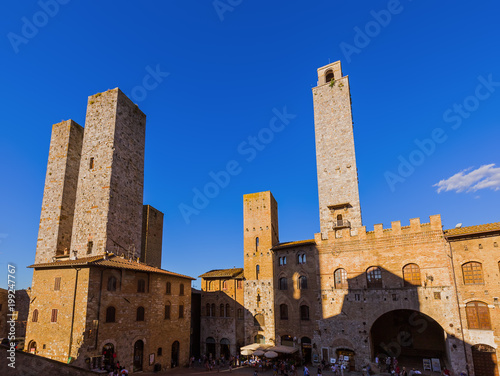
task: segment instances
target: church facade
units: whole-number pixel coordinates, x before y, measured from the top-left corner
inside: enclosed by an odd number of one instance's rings
[[[286,346],[294,350],[304,362],[344,361],[351,370],[359,370],[377,357],[391,356],[410,366],[422,368],[424,359],[437,359],[457,374],[463,372],[473,375],[498,375],[498,347],[500,343],[500,222],[475,226],[443,230],[440,215],[432,215],[425,222],[417,218],[410,219],[410,226],[402,226],[400,221],[394,221],[388,229],[379,224],[369,231],[362,225],[352,121],[349,81],[342,73],[339,61],[318,69],[318,84],[313,90],[320,224],[320,232],[309,239],[283,243],[279,241],[277,201],[270,192],[248,194],[243,197],[244,237],[243,255],[244,265],[242,273],[234,275],[228,270],[214,270],[202,275],[202,325],[206,324],[201,337],[201,351],[218,357],[229,348],[234,356],[242,346],[255,343],[267,346]],[[211,308],[214,296],[235,309],[228,312]],[[238,295],[222,287],[242,286]],[[230,330],[218,317],[231,320]]]

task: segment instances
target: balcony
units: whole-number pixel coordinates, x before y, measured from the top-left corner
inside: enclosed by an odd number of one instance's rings
[[[351,225],[349,221],[344,219],[339,219],[341,220],[334,220],[333,223],[333,229],[350,228],[351,226]]]

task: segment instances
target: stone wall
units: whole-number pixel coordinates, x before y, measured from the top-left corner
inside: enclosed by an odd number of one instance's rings
[[[69,120],[53,125],[49,153],[40,220],[35,263],[51,262],[53,257],[68,252],[71,248],[71,243],[76,191],[84,131],[82,127],[73,121]]]
[[[142,244],[140,261],[152,266],[159,268],[161,268],[162,254],[163,217],[163,213],[149,205],[145,205],[143,206]]]

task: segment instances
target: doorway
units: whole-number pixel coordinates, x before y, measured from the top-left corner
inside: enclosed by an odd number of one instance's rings
[[[142,340],[138,340],[134,345],[134,361],[133,366],[134,372],[141,371],[143,370],[143,361],[144,343]]]

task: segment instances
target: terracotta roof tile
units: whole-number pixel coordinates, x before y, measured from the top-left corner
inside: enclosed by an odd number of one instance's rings
[[[305,240],[289,242],[280,243],[272,248],[274,250],[276,250],[291,247],[303,245],[315,244],[315,240],[313,239],[309,239],[311,240]]]
[[[194,278],[147,265],[143,263],[139,263],[135,261],[130,261],[114,255],[110,254],[106,260],[103,254],[101,255],[81,258],[73,260],[55,261],[56,262],[35,264],[28,266],[28,267],[37,269],[38,268],[53,268],[77,266],[100,266],[112,268],[132,270],[156,273],[165,274],[194,280]]]
[[[220,269],[212,270],[199,276],[199,277],[204,278],[243,278],[243,268],[233,268],[229,269]]]
[[[484,224],[480,225],[463,227],[444,230],[444,234],[446,237],[450,237],[480,233],[485,232],[500,231],[500,221],[495,223]]]

